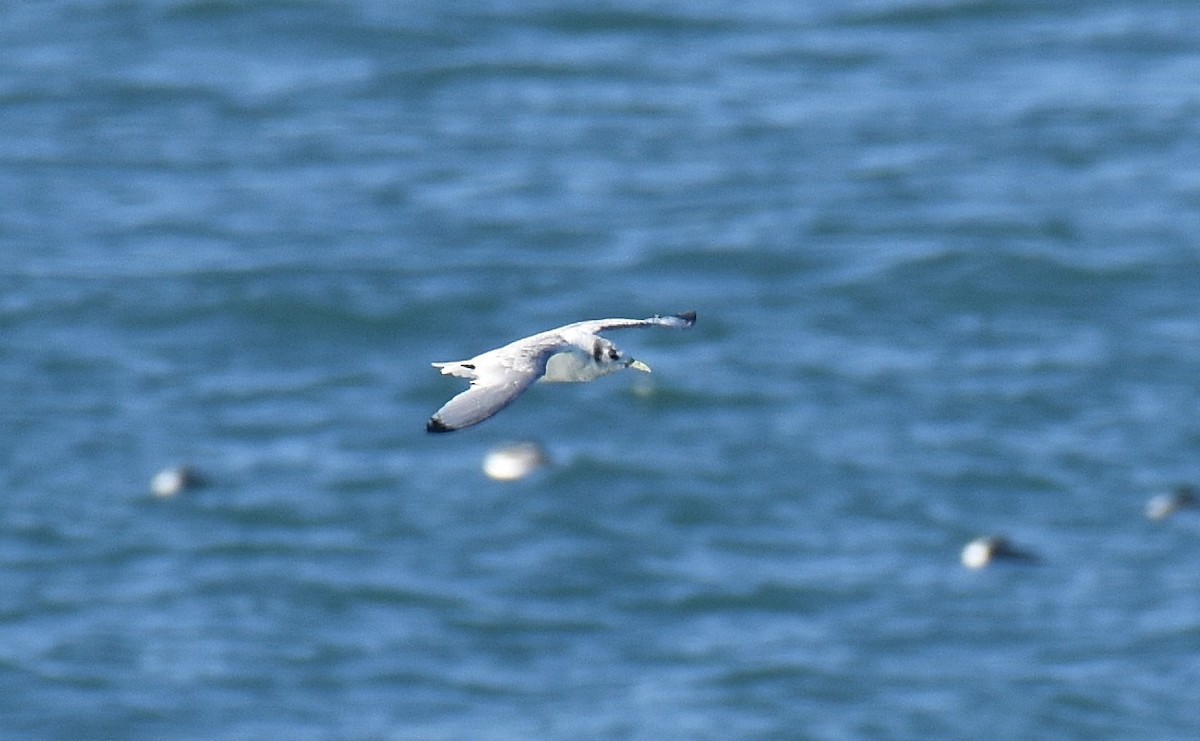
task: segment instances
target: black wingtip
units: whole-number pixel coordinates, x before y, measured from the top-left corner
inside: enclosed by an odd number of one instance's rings
[[[689,326],[695,323],[697,316],[696,311],[693,310],[674,315],[687,322]]]
[[[457,428],[449,427],[435,417],[428,419],[426,427],[427,432],[432,433],[442,433],[454,431]]]

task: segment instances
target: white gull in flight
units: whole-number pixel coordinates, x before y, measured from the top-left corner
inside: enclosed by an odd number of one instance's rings
[[[599,336],[599,332],[615,329],[659,326],[684,330],[694,324],[697,314],[692,311],[680,314],[639,319],[615,318],[577,322],[530,336],[462,361],[432,363],[443,374],[470,379],[470,387],[447,402],[427,422],[426,431],[433,433],[451,432],[477,424],[490,418],[512,402],[534,382],[585,382],[629,368],[650,373],[650,368],[643,362],[627,357],[611,341]]]

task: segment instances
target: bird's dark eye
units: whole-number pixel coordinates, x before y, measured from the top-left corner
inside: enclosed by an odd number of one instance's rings
[[[618,360],[619,356],[618,352],[614,349],[610,349],[608,355],[611,360]]]

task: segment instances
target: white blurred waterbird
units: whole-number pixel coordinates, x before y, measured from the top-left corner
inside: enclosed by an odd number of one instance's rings
[[[994,561],[1000,560],[1017,561],[1031,563],[1037,563],[1039,559],[1032,553],[1015,548],[1008,539],[1002,536],[987,536],[976,538],[969,542],[963,549],[960,555],[960,559],[963,565],[971,569],[982,569]]]
[[[203,480],[199,473],[192,467],[187,465],[180,465],[166,468],[154,475],[150,485],[151,493],[160,498],[170,498],[187,489],[203,485]]]
[[[1197,497],[1192,487],[1188,485],[1179,485],[1171,494],[1160,494],[1153,497],[1146,503],[1145,514],[1148,519],[1155,520],[1163,520],[1185,509],[1191,509],[1197,507]]]
[[[629,368],[648,373],[651,369],[644,362],[628,357],[613,343],[598,334],[607,330],[645,327],[690,328],[696,321],[696,312],[690,311],[681,314],[637,319],[618,318],[581,321],[526,337],[466,360],[431,363],[443,374],[470,379],[470,387],[447,402],[427,422],[426,431],[433,433],[449,432],[465,428],[487,420],[511,403],[536,381],[553,382],[586,382]]]
[[[531,441],[501,445],[492,449],[485,456],[482,463],[483,472],[492,480],[508,482],[523,479],[549,463],[549,456],[538,443]]]

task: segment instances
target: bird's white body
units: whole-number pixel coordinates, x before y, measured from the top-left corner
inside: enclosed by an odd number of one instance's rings
[[[624,367],[613,363],[601,364],[594,361],[592,356],[577,349],[572,349],[554,354],[547,360],[545,373],[538,381],[552,383],[577,382],[588,382],[620,370]]]
[[[553,383],[574,382],[588,382],[623,369],[633,363],[615,362],[618,358],[609,358],[607,349],[612,343],[595,335],[575,332],[561,337],[564,341],[562,348],[549,355],[545,362],[545,371],[536,381]],[[482,380],[521,369],[527,359],[522,347],[539,347],[542,337],[551,333],[542,333],[487,352],[466,360],[431,364],[443,374],[475,380]],[[581,346],[591,346],[598,340],[604,350],[598,360],[595,353],[585,352]]]

